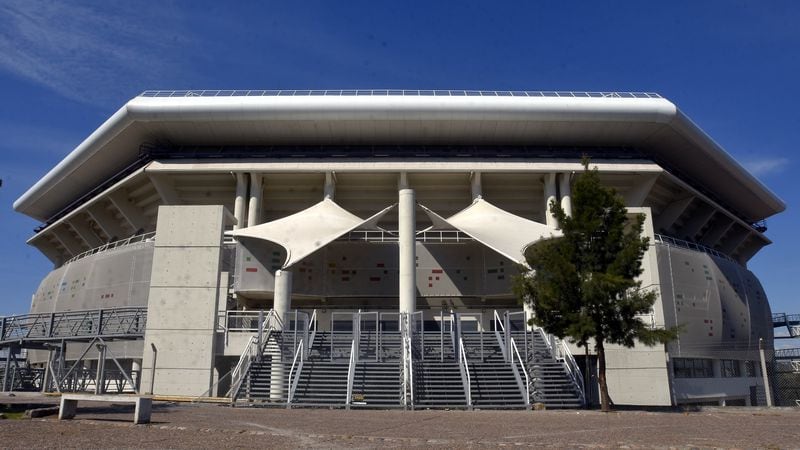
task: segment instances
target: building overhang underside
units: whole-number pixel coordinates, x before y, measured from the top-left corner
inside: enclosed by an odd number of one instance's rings
[[[558,147],[595,146],[637,148],[646,156],[704,186],[746,221],[755,222],[784,210],[786,204],[736,162],[718,145],[670,102],[662,98],[506,97],[375,96],[239,97],[140,97],[131,100],[103,124],[54,168],[15,202],[14,209],[45,222],[72,202],[137,161],[142,144],[166,142],[173,146],[250,145],[535,145]]]

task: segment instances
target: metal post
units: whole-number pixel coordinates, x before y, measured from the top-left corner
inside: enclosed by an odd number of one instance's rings
[[[511,360],[510,356],[511,356],[510,332],[510,323],[508,311],[504,312],[504,328],[505,326],[504,335],[504,343],[506,350],[506,360],[509,361]]]
[[[97,335],[102,335],[103,310],[99,308],[98,312],[97,331]]]
[[[766,363],[764,343],[763,338],[759,338],[759,347],[761,367],[762,374],[765,390],[766,401],[768,407],[772,407],[773,405],[770,386]]]
[[[42,380],[42,386],[40,392],[44,393],[47,392],[48,380],[51,371],[51,367],[53,355],[53,351],[51,348],[48,352],[48,356],[47,361],[45,365]]]
[[[151,378],[150,383],[150,390],[149,394],[154,394],[155,372],[156,372],[157,350],[156,346],[151,342],[151,347],[153,355],[152,360]]]
[[[444,325],[444,321],[443,310],[440,310],[440,324],[439,322],[440,328],[440,362],[443,362],[444,359],[443,354],[443,343],[444,339],[443,338],[444,334],[443,331]]]
[[[260,308],[258,318],[258,325],[257,336],[258,348],[261,349],[263,342],[263,327],[265,318],[264,317],[264,310]],[[262,354],[261,356],[260,351],[256,358],[261,361]]]
[[[4,374],[3,378],[2,391],[7,391],[7,384],[8,374],[10,366],[12,347],[8,347],[7,349],[7,353],[6,357]]]
[[[0,318],[0,340],[4,340],[5,336],[6,323],[6,319],[7,318],[4,317]]]
[[[97,395],[105,393],[104,378],[105,354],[106,350],[106,346],[103,344],[97,344],[96,346],[98,350],[98,357],[96,373],[95,384],[95,394]]]

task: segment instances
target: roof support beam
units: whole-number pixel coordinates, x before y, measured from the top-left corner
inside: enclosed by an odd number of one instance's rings
[[[81,216],[76,216],[68,221],[69,225],[74,229],[76,233],[86,244],[90,249],[92,248],[99,247],[103,242],[91,229],[86,222]]]
[[[31,244],[35,247],[52,262],[54,266],[58,266],[63,263],[65,259],[61,252],[57,248],[54,244],[45,238],[42,239],[38,239]]]
[[[670,229],[683,214],[695,198],[694,196],[690,196],[683,199],[678,200],[671,203],[659,214],[654,223],[656,231],[665,232]]]
[[[643,206],[653,187],[661,174],[646,174],[637,176],[637,183],[632,189],[625,193],[624,197],[627,207],[639,207]]]
[[[717,245],[720,240],[728,231],[733,225],[734,221],[722,213],[717,213],[715,222],[701,238],[700,243],[708,247],[713,248]]]
[[[749,229],[741,226],[736,226],[731,231],[724,242],[721,244],[720,248],[722,252],[728,255],[733,255],[742,243],[750,236],[751,232]]]
[[[756,237],[756,239],[750,239],[741,245],[738,251],[737,259],[738,259],[740,263],[744,264],[756,254],[762,248],[767,244]]]
[[[476,200],[482,197],[482,188],[481,171],[475,171],[471,172],[470,181],[471,194],[472,200]]]
[[[172,183],[165,177],[161,175],[150,173],[148,173],[148,177],[161,199],[164,205],[175,205],[179,203],[179,197]]]
[[[56,238],[61,244],[71,255],[71,256],[75,256],[82,253],[83,249],[79,241],[74,237],[66,226],[67,225],[63,225],[52,229],[53,233]]]
[[[110,213],[109,211],[99,204],[94,204],[87,208],[87,212],[109,238],[109,241],[115,241],[127,236],[127,234],[114,217]]]
[[[121,214],[128,222],[137,233],[141,230],[143,231],[147,225],[146,219],[142,211],[135,205],[131,202],[125,190],[121,189],[108,194],[108,198],[115,207],[119,210]]]
[[[333,200],[335,199],[335,194],[336,178],[334,172],[329,171],[325,173],[324,194],[324,199],[328,199]]]
[[[714,214],[716,212],[714,207],[701,203],[690,218],[684,224],[680,231],[686,240],[692,241],[696,241],[696,236],[708,222]]]

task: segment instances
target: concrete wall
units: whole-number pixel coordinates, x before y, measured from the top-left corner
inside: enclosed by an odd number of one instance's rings
[[[334,297],[396,297],[398,293],[398,248],[396,243],[334,242],[292,267],[293,275],[293,294],[300,295]],[[511,278],[517,273],[516,265],[508,259],[478,243],[470,242],[457,244],[423,243],[416,244],[417,268],[417,296],[424,297],[489,296],[511,294]],[[279,268],[285,259],[285,251],[275,244],[246,240],[243,245],[239,245],[235,280],[235,291],[246,296],[271,295],[274,288],[274,271]]]
[[[148,315],[143,366],[143,387],[156,393],[195,396],[203,395],[210,387],[213,377],[216,314],[220,299],[220,277],[222,237],[225,215],[223,206],[160,206],[159,210],[148,309]],[[153,362],[151,343],[158,349],[154,387],[149,383]]]
[[[134,306],[147,306],[152,265],[154,241],[141,242],[88,256],[69,264],[64,265],[50,272],[40,284],[32,299],[30,313],[47,313],[63,311],[90,310],[105,308]],[[109,343],[109,350],[118,358],[142,358],[142,340],[136,341],[115,341]],[[78,358],[87,345],[80,343],[72,343],[67,346],[66,358]],[[28,360],[33,363],[41,363],[46,361],[48,353],[44,351],[30,351]],[[90,351],[85,359],[92,360],[97,358],[97,351]]]

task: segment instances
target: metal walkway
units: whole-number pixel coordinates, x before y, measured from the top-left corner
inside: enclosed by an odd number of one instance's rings
[[[41,348],[44,343],[66,341],[89,341],[96,338],[108,340],[131,339],[139,339],[144,337],[147,313],[147,307],[121,307],[114,308],[19,315],[0,318],[0,347]]]
[[[800,337],[800,314],[795,314],[777,313],[772,315],[773,327],[778,328],[786,327],[789,333],[789,336],[775,336],[775,339],[788,338],[795,338]]]

